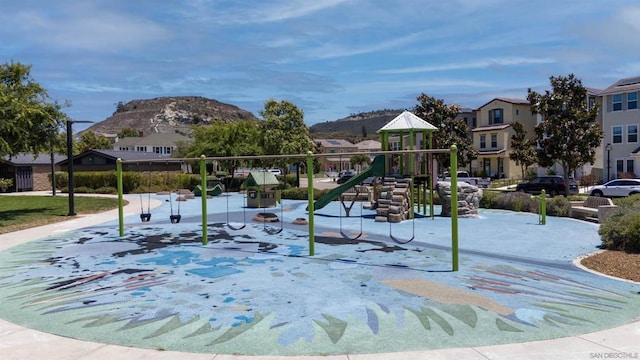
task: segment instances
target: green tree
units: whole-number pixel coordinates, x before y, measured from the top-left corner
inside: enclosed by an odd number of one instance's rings
[[[259,124],[254,121],[240,121],[236,122],[214,122],[210,125],[193,127],[193,142],[188,148],[187,157],[198,157],[202,155],[209,157],[227,157],[253,155],[258,155],[262,154],[262,150],[260,146],[261,140],[261,134]],[[241,166],[247,166],[254,165],[238,160],[227,160],[218,164],[230,174],[233,174],[236,169]]]
[[[98,135],[93,132],[89,130],[84,132],[80,135],[79,139],[73,142],[73,149],[74,155],[76,155],[92,149],[112,149],[113,146],[108,138],[103,135]]]
[[[464,167],[477,157],[478,153],[473,147],[473,143],[468,126],[464,120],[456,118],[459,113],[459,107],[455,105],[446,105],[442,99],[436,99],[423,93],[416,98],[420,104],[415,107],[414,114],[428,122],[437,128],[433,135],[433,148],[438,149],[448,149],[452,145],[456,144],[458,151],[458,167]],[[449,167],[450,158],[448,154],[439,154],[435,156],[441,169]]]
[[[550,77],[552,91],[547,91],[542,95],[528,88],[528,99],[531,104],[531,111],[542,115],[543,121],[536,126],[536,130],[538,149],[537,154],[539,166],[549,167],[558,162],[564,170],[564,178],[567,185],[570,177],[578,167],[595,161],[596,149],[600,145],[603,134],[596,120],[598,110],[597,105],[589,108],[587,100],[587,91],[579,79],[572,74],[567,76]]]
[[[31,66],[18,63],[6,63],[0,66],[0,156],[17,154],[23,152],[29,152],[34,154],[49,151],[50,147],[49,139],[56,135],[67,117],[61,110],[62,106],[56,102],[50,99],[45,89],[30,76]]]
[[[303,111],[288,101],[278,101],[271,99],[266,101],[264,109],[259,114],[265,119],[262,123],[263,145],[264,154],[275,155],[300,154],[315,150],[315,144],[309,135],[309,131],[303,119]],[[270,166],[275,166],[287,169],[286,164],[293,162],[300,162],[300,158],[290,162],[285,159],[279,159],[267,164]]]
[[[369,165],[371,162],[371,158],[370,160],[369,156],[363,155],[354,155],[350,157],[350,162],[353,168],[354,167],[358,166]]]
[[[515,121],[511,125],[515,133],[511,136],[511,140],[509,158],[517,163],[515,164],[521,167],[522,179],[525,179],[526,169],[530,166],[536,163],[537,157],[535,140],[527,137],[527,132],[522,123]]]
[[[131,127],[124,127],[118,132],[117,136],[118,138],[133,137],[138,137],[139,135],[138,131]]]

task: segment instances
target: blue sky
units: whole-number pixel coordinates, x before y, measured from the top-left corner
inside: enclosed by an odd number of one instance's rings
[[[202,96],[238,106],[257,115],[269,98],[291,101],[304,111],[306,124],[335,120],[354,113],[384,109],[411,109],[417,104],[416,97],[422,93],[473,109],[496,97],[526,98],[527,87],[541,92],[549,87],[549,77],[574,73],[587,87],[604,88],[621,78],[640,75],[640,2],[634,0],[585,1],[559,0],[520,1],[516,0],[312,0],[282,1],[166,0],[54,1],[46,0],[0,1],[0,56],[2,63],[19,62],[32,65],[31,75],[46,88],[53,99],[72,102],[66,111],[73,119],[99,122],[114,113],[117,102],[180,95]]]

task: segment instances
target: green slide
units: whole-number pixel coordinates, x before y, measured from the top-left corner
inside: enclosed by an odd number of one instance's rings
[[[385,160],[385,155],[377,155],[367,170],[364,171],[353,177],[343,184],[333,189],[314,202],[314,211],[322,208],[332,201],[339,197],[344,192],[359,184],[368,177],[373,176],[384,176],[385,172],[385,168],[384,164]]]

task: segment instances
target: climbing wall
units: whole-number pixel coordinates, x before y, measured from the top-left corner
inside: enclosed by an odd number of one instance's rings
[[[377,204],[377,211],[375,219],[376,222],[391,222],[395,223],[410,219],[411,190],[409,178],[399,179],[392,177],[385,177],[380,195]]]

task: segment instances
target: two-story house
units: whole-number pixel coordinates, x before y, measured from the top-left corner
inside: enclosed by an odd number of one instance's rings
[[[603,138],[602,152],[604,181],[620,177],[638,177],[640,170],[636,164],[640,159],[640,140],[639,136],[640,120],[640,115],[638,99],[640,91],[640,76],[622,79],[600,92],[602,102],[601,106]]]
[[[515,162],[509,159],[511,136],[515,134],[511,124],[517,121],[522,123],[529,137],[535,138],[536,116],[531,113],[529,100],[508,98],[496,98],[476,109],[476,115],[477,127],[472,129],[473,141],[473,146],[479,153],[478,158],[471,163],[472,172],[485,176],[515,178],[522,177],[520,168]]]
[[[350,158],[349,156],[341,156],[340,154],[344,153],[357,152],[359,147],[346,140],[340,139],[313,139],[319,146],[320,153],[327,154],[329,155],[318,159],[320,169],[323,171],[329,172],[345,170],[351,169]]]
[[[120,139],[113,144],[113,151],[127,151],[152,153],[169,156],[175,151],[180,143],[185,143],[189,141],[189,138],[183,135],[176,133],[153,133],[143,137],[127,137]]]

